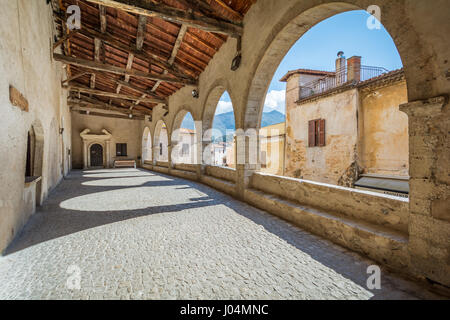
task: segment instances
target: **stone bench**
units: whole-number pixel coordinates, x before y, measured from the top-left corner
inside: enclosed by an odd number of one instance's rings
[[[114,168],[135,167],[133,168],[136,168],[136,161],[134,160],[115,160],[114,163]]]

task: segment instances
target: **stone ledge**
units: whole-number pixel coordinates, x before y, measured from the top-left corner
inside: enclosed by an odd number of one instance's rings
[[[231,182],[220,179],[210,176],[203,175],[201,178],[201,182],[205,184],[218,190],[233,196],[235,196],[236,192],[236,184],[235,184]]]
[[[245,192],[245,200],[252,205],[269,212],[302,228],[308,231],[330,240],[351,250],[361,253],[378,262],[403,272],[409,269],[408,238],[401,233],[390,230],[379,226],[337,215],[331,214],[308,207],[300,205],[273,195],[252,189],[247,189]]]
[[[447,97],[443,96],[438,96],[440,97],[431,98],[427,100],[423,100],[415,101],[409,103],[403,104],[399,106],[399,110],[405,113],[410,117],[428,117],[437,116],[441,115],[444,106],[447,101]]]

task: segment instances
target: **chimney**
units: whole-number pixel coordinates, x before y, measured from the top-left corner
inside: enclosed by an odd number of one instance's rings
[[[347,60],[347,80],[350,82],[357,82],[361,81],[361,57],[359,56],[353,56]]]
[[[340,85],[346,82],[345,76],[345,72],[346,60],[343,51],[339,51],[337,54],[338,58],[336,60],[336,69],[335,74],[336,72],[336,85]]]

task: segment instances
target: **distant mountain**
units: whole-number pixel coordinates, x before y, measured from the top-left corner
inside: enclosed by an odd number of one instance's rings
[[[215,116],[213,124],[214,128],[218,130],[222,133],[222,136],[225,136],[227,130],[231,131],[235,131],[235,120],[233,112],[227,112]],[[275,110],[263,113],[261,124],[261,127],[263,127],[283,122],[285,121],[285,115]],[[185,118],[182,124],[182,128],[194,129],[194,123],[192,119]],[[222,140],[217,138],[221,138],[216,135],[216,140]]]
[[[283,122],[285,122],[285,115],[279,112],[279,111],[274,110],[270,112],[263,113],[261,124],[261,127],[265,127],[271,125],[277,124]]]

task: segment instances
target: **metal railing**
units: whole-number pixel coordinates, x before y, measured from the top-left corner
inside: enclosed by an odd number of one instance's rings
[[[337,87],[342,86],[349,83],[354,81],[356,82],[365,81],[379,76],[385,73],[390,72],[386,69],[381,67],[365,66],[361,66],[359,71],[350,69],[349,70],[345,67],[341,68],[340,71],[336,72],[335,76],[327,76],[311,82],[305,84],[299,87],[299,99],[304,99],[308,97],[326,92]]]

